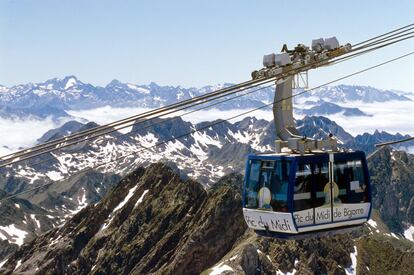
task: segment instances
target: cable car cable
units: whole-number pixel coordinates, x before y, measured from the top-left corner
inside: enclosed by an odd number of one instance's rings
[[[400,139],[402,140],[392,141],[386,142],[375,144],[376,147],[380,147],[384,146],[389,145],[400,143],[406,142],[412,140],[414,140],[414,137],[408,137],[410,138]]]
[[[38,148],[34,147],[27,149],[28,153],[20,153],[20,155],[28,154],[28,156],[19,158],[19,155],[15,155],[16,153],[11,158],[3,160],[2,163],[0,161],[0,167],[1,167],[32,158],[36,156],[57,150],[83,142],[87,141],[87,140],[96,138],[103,135],[125,128],[130,127],[132,124],[125,125],[117,128],[112,128],[112,126],[109,130],[102,132],[98,132],[95,130],[98,134],[93,136],[89,136],[82,140],[77,140],[70,143],[65,142],[65,144],[39,153],[40,154],[32,154],[39,151],[44,148]],[[409,37],[403,38],[402,39],[378,46],[374,48],[369,49],[362,52],[356,53],[350,56],[346,56],[332,60],[332,64],[336,64],[342,62],[341,59],[344,61],[359,55],[399,42],[413,37],[413,36]],[[196,105],[204,104],[211,100],[209,100],[200,103],[196,103],[189,107],[184,107],[181,109],[172,111],[168,114],[184,109],[189,108]],[[133,125],[147,121],[145,120],[141,121],[131,121]],[[216,98],[227,96],[228,94],[218,95]],[[231,94],[236,93],[241,91],[232,91]],[[266,83],[274,80],[272,79],[266,81]],[[13,158],[13,161],[6,161]],[[256,86],[261,85],[262,83],[255,85]],[[157,117],[159,117],[167,114],[163,114]],[[112,123],[113,124],[117,123],[120,121]],[[66,136],[65,140],[69,139]],[[251,87],[247,87],[246,90]],[[71,139],[77,139],[76,138]]]
[[[261,88],[246,92],[246,93],[229,98],[204,106],[184,113],[185,114],[178,115],[181,117],[199,111],[227,102],[247,95],[269,87],[275,86],[274,82],[273,84],[262,87]],[[118,135],[114,138],[118,138],[124,136],[130,135],[131,133],[135,133],[141,130],[145,130],[145,129],[171,121],[177,118],[176,116],[174,117],[169,117],[162,121],[156,122],[134,130],[123,134]],[[55,159],[55,157],[51,158],[48,158],[44,160],[34,163],[30,163],[30,167],[31,167],[45,163],[51,161]],[[152,118],[147,121],[150,121],[160,117],[155,117],[157,118]],[[57,149],[61,149],[64,147],[60,147]],[[91,140],[86,140],[89,141]]]
[[[354,46],[358,46],[374,40],[390,34],[407,28],[412,27],[414,26],[414,23],[412,23],[407,25],[393,30],[388,32],[374,37],[358,43],[353,45]]]
[[[25,149],[21,151],[9,154],[1,157],[0,159],[5,159],[8,157],[14,158],[18,153],[23,152],[31,152],[32,149],[36,147],[47,146],[52,146],[60,144],[58,143],[63,143],[71,139],[79,138],[104,129],[110,127],[114,127],[129,120],[134,119],[134,120],[144,118],[148,116],[153,115],[160,112],[165,110],[167,108],[169,109],[182,106],[186,104],[189,104],[199,100],[207,99],[211,97],[228,91],[232,91],[239,88],[244,88],[250,85],[257,84],[256,86],[260,85],[262,81],[266,81],[266,79],[259,79],[257,80],[251,80],[236,84],[230,87],[217,90],[207,94],[202,95],[178,102],[165,106],[142,113],[129,117],[113,122],[86,130],[79,132],[75,134],[60,138],[51,142],[47,142],[31,148]]]
[[[211,101],[237,93],[252,88],[249,86],[233,92],[226,94],[221,94],[210,100],[201,102],[194,103],[189,106],[185,106],[179,109],[173,109],[172,111],[153,117],[149,118],[146,120],[134,120],[128,123],[130,124],[125,124],[121,127],[114,128],[112,127],[105,131],[105,130],[100,131],[95,135],[87,136],[81,140],[77,139],[73,139],[71,143],[66,142],[62,143],[58,143],[59,147],[49,148],[57,145],[48,146],[49,149],[45,148],[37,148],[36,146],[29,149],[27,149],[28,153],[21,153],[13,156],[7,159],[3,159],[0,163],[0,168],[14,163],[23,161],[39,155],[43,154],[57,150],[96,138],[112,132],[138,124],[146,122],[148,120],[158,118],[162,116],[167,115],[187,109],[199,105],[205,104]],[[275,80],[271,79],[264,82],[262,82],[266,84]],[[259,88],[254,91],[260,90],[263,88]],[[20,156],[28,155],[24,157],[20,157]],[[253,86],[257,87],[258,85]]]
[[[374,42],[367,45],[362,46],[354,49],[356,51],[370,47],[375,46],[379,44],[381,44],[385,42],[396,40],[398,38],[405,38],[403,37],[411,38],[414,33],[414,31],[401,35],[395,36],[395,37],[384,39],[380,41],[374,43]],[[398,41],[406,40],[407,39],[402,39]]]
[[[402,38],[396,41],[392,41],[388,43],[384,44],[374,47],[370,48],[360,52],[354,53],[348,56],[345,56],[337,60],[335,60],[334,59],[333,64],[337,64],[348,60],[365,54],[382,48],[398,43],[409,39],[414,38],[414,35],[403,38]]]
[[[21,155],[26,154],[28,154],[34,157],[33,153],[47,147],[56,146],[60,144],[62,144],[55,140],[51,142],[55,144],[42,144],[37,146],[39,147],[33,147],[13,154],[7,155],[2,157],[2,162],[6,161],[9,159],[13,159],[17,158]],[[97,127],[84,131],[85,132],[90,131],[90,134],[99,133],[100,129],[98,128],[103,128],[114,127],[114,124],[122,125],[122,121],[124,121],[128,119],[129,118],[111,123],[110,124]],[[408,37],[395,41],[391,42],[387,44],[384,44],[378,47],[370,49],[365,51],[366,52],[373,50],[393,44],[398,42],[413,37],[411,36],[412,37]],[[60,139],[61,140],[67,144],[68,139],[73,140],[74,140],[81,137],[76,137],[80,133],[73,134],[75,135],[65,137]],[[346,60],[352,57],[352,55],[350,56],[348,55],[341,58],[335,59],[333,63],[338,63],[342,59]],[[60,146],[61,147],[53,148],[53,150],[49,150],[41,153],[45,153],[57,150],[62,147]],[[68,146],[85,141],[85,139],[83,140],[77,140],[77,141],[70,144]],[[96,135],[90,138],[98,137],[98,136],[106,134],[106,132],[103,132],[99,134],[101,135]],[[363,54],[365,52],[361,52],[359,53],[353,54],[354,56]],[[21,158],[17,161],[19,161],[30,158],[31,157],[26,157],[23,159]],[[3,163],[3,166],[7,165],[10,163]],[[124,126],[123,128],[129,127],[132,125],[127,125],[129,126]],[[119,127],[114,130],[116,130],[123,129]],[[235,87],[234,86],[227,88],[229,89],[233,87]],[[166,108],[169,106],[166,106],[162,108]],[[140,124],[141,121],[136,122]],[[139,115],[137,116],[142,115],[143,114],[137,114]],[[86,137],[86,139],[87,139],[91,137]],[[7,156],[11,156],[8,159]],[[382,42],[380,43],[384,42],[386,41],[380,41]],[[157,109],[152,111],[157,111]],[[104,129],[101,130],[104,131]],[[375,43],[377,42],[372,42]],[[261,84],[256,84],[259,85]],[[234,85],[237,86],[239,85]],[[83,134],[86,135],[85,133]]]
[[[17,193],[0,199],[0,202],[4,201],[11,198],[16,197],[21,194],[31,192],[55,183],[64,182],[62,181],[86,172],[90,170],[92,171],[98,168],[117,161],[139,153],[159,146],[192,134],[219,124],[226,122],[253,112],[267,107],[276,103],[278,102],[272,102],[261,106],[237,115],[232,116],[226,119],[217,121],[203,127],[198,128],[191,131],[187,133],[156,144],[136,152],[133,152],[115,159],[107,161],[98,165],[92,167],[88,167],[80,171],[76,172],[69,176],[63,179],[44,184],[40,186]],[[345,79],[365,72],[379,67],[396,61],[414,54],[414,51],[386,61],[375,65],[344,76],[331,81],[325,83],[316,87],[302,91],[293,95],[282,99],[278,101],[279,102],[292,98],[296,97],[313,90],[318,89],[325,86]]]
[[[79,135],[86,135],[92,132],[93,131],[98,131],[99,129],[103,129],[103,127],[113,127],[117,126],[112,124],[104,125],[100,126],[93,129],[89,129],[82,132],[79,132],[74,136],[71,137],[74,138],[79,137]],[[373,38],[364,41],[354,45],[355,46],[360,45],[384,36],[388,34],[393,33],[399,30],[404,29],[413,25],[414,25],[414,24],[411,24],[392,31]],[[68,137],[64,137],[58,140],[64,142],[66,142]],[[246,82],[235,85],[235,86],[247,84],[248,83],[252,81],[246,81]],[[9,156],[15,154],[8,154],[10,155],[2,156],[2,160]],[[113,123],[118,123],[124,121],[122,120],[118,121]],[[55,144],[59,144],[56,142],[59,142],[55,139]],[[222,91],[227,89],[223,89],[221,90],[215,92],[217,92]],[[378,41],[375,41],[371,43],[375,43]],[[127,120],[129,118],[127,118],[123,120]],[[406,29],[402,32],[407,31]],[[144,115],[145,113],[144,114],[140,114],[140,115]],[[234,87],[230,87],[228,88],[232,88]],[[401,32],[402,31],[398,32],[401,33]],[[151,112],[153,111],[148,111]],[[29,150],[31,149],[26,149]]]

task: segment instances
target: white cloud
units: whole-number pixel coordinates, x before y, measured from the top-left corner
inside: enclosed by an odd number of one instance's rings
[[[414,102],[407,102],[395,101],[397,102],[375,103],[368,104],[360,102],[354,102],[344,107],[357,107],[369,114],[374,115],[371,117],[345,117],[339,114],[328,116],[331,120],[333,120],[353,135],[361,134],[365,132],[373,133],[376,129],[394,134],[398,132],[414,136],[414,129],[412,119],[414,115]],[[37,139],[43,135],[48,130],[61,126],[65,121],[55,122],[51,119],[39,120],[30,119],[26,120],[14,120],[0,119],[0,156],[18,150],[19,147],[26,147],[34,145]],[[151,109],[139,108],[114,108],[108,106],[100,108],[85,110],[67,112],[83,123],[85,119],[101,124],[107,123],[141,113],[148,111]],[[234,110],[224,111],[214,109],[199,111],[182,117],[184,120],[196,123],[203,121],[211,121],[217,119],[225,119],[234,116],[249,110]],[[273,115],[271,110],[259,110],[254,112],[246,114],[231,121],[232,122],[238,121],[248,116],[254,116],[268,120],[272,119]],[[170,116],[182,115],[186,111],[181,111]],[[124,133],[130,131],[131,127],[121,131]],[[302,117],[296,114],[297,119]],[[414,148],[408,148],[413,152]]]
[[[386,131],[393,134],[398,133],[414,135],[414,129],[412,119],[414,112],[414,103],[410,102],[394,101],[396,102],[376,103],[370,103],[354,102],[343,107],[352,107],[359,108],[364,112],[371,115],[370,117],[346,117],[340,114],[330,115],[329,118],[341,126],[347,131],[353,135],[361,134],[365,132],[372,133],[377,129],[381,131]],[[148,111],[151,109],[137,108],[112,108],[107,106],[102,108],[82,111],[71,111],[70,114],[76,117],[81,117],[91,121],[94,121],[100,124],[107,123],[112,121]],[[211,121],[217,119],[225,119],[245,112],[249,110],[237,110],[237,109],[225,111],[214,109],[210,110],[202,110],[182,117],[184,120],[196,123],[203,121]],[[238,121],[248,116],[254,116],[268,120],[273,119],[273,114],[271,110],[266,110],[262,109],[254,112],[243,115],[231,121],[233,122]],[[170,116],[182,115],[186,111],[181,111]],[[304,116],[295,115],[296,119]]]
[[[18,120],[4,119],[0,118],[0,155],[4,155],[18,150],[20,148],[24,148],[32,146],[36,144],[36,140],[41,137],[44,133],[53,128],[61,126],[65,121],[56,122],[49,118],[42,120],[32,119],[22,120]]]
[[[394,134],[398,132],[402,134],[408,134],[414,136],[414,125],[413,121],[414,111],[414,102],[410,101],[405,102],[399,101],[391,101],[393,102],[377,103],[370,103],[370,104],[358,102],[352,103],[352,106],[345,106],[348,107],[356,107],[368,114],[373,115],[372,117],[347,117],[340,115],[327,116],[336,122],[352,135],[361,134],[365,132],[372,133],[376,130],[389,132],[389,133]]]
[[[87,110],[67,111],[67,113],[76,118],[77,121],[83,122],[83,119],[94,122],[101,125],[109,123],[118,120],[122,119],[151,110],[147,108],[134,108],[130,107],[122,108],[115,108],[108,106]],[[122,133],[128,133],[132,128],[132,126],[119,131]]]
[[[66,112],[79,119],[83,118],[88,120],[93,121],[99,124],[103,124],[111,122],[144,112],[151,110],[147,108],[134,108],[130,107],[122,108],[115,108],[108,106],[92,109],[85,110],[69,111]]]
[[[146,112],[152,110],[147,108],[113,108],[109,106],[88,110],[72,111],[68,111],[69,114],[75,117],[79,120],[82,118],[95,122],[99,124],[104,124],[138,114]],[[214,109],[209,110],[205,110],[199,111],[183,116],[183,120],[189,121],[196,123],[203,121],[211,121],[217,119],[224,119],[247,111],[249,110],[233,110],[225,111]],[[266,111],[260,110],[255,112],[244,115],[232,121],[237,121],[249,116],[255,116],[259,118],[263,118],[269,120],[273,118],[271,111]],[[182,115],[190,110],[185,110],[166,116],[167,117]]]

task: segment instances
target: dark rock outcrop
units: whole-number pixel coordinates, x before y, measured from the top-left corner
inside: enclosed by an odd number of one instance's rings
[[[393,150],[389,147],[383,147],[369,157],[368,162],[369,172],[370,170],[373,198],[373,207],[379,210],[382,219],[393,232],[403,232],[405,223],[414,224],[414,156],[402,151],[397,151]]]
[[[98,204],[88,206],[67,222],[63,227],[54,229],[23,246],[5,263],[3,273],[22,272],[35,272],[43,274],[143,274],[155,272],[161,274],[197,274],[215,263],[229,251],[238,237],[242,235],[246,230],[240,206],[241,198],[239,191],[226,184],[210,193],[206,192],[200,184],[191,180],[184,182],[166,166],[162,164],[155,164],[146,169],[140,168],[126,177]]]
[[[374,217],[377,222],[364,228],[363,235],[345,234],[322,238],[311,238],[295,241],[278,240],[259,237],[246,227],[242,214],[240,188],[243,178],[238,174],[231,174],[223,178],[208,192],[198,183],[190,179],[185,181],[167,165],[158,163],[145,168],[139,168],[119,182],[102,201],[94,205],[89,205],[59,228],[54,229],[24,245],[8,259],[1,270],[3,274],[176,274],[205,274],[218,269],[225,274],[277,274],[295,271],[299,274],[344,274],[348,272],[384,274],[403,271],[408,274],[414,272],[410,261],[414,256],[413,243],[397,236],[391,236],[385,224],[381,223],[379,216],[376,211]]]

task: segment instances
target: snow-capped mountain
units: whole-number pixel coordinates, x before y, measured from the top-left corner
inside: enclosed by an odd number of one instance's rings
[[[46,116],[63,117],[66,111],[96,108],[104,106],[154,108],[163,106],[204,94],[224,87],[228,87],[233,84],[224,84],[199,88],[186,88],[179,86],[162,86],[152,83],[145,85],[138,85],[114,80],[104,87],[96,86],[82,82],[74,76],[68,76],[62,79],[54,78],[41,83],[32,83],[19,85],[8,88],[2,86],[0,92],[0,110],[8,107],[7,111],[0,112],[1,117],[12,117],[25,118],[29,114],[42,118]],[[360,86],[338,85],[340,86],[326,87],[311,91],[303,95],[297,102],[312,101],[314,106],[319,106],[318,114],[332,113],[332,105],[328,106],[325,102],[344,104],[355,101],[361,101],[366,103],[394,101],[410,101],[411,99],[404,94],[388,90],[381,90],[370,87]],[[254,108],[273,101],[274,93],[274,87],[267,87],[248,95],[221,104],[214,107],[221,110]],[[344,115],[365,115],[355,110],[345,110]],[[43,112],[39,111],[40,106],[47,106],[47,108],[42,108]],[[303,109],[308,109],[305,104]]]
[[[330,87],[324,87],[314,90],[308,91],[310,92],[304,94],[301,98],[308,99],[321,99],[329,102],[338,103],[343,103],[355,101],[361,101],[367,103],[382,102],[393,101],[391,100],[400,101],[410,101],[411,99],[405,95],[400,92],[389,90],[383,90],[368,86],[342,85]]]
[[[21,199],[35,204],[38,209],[24,215],[18,224],[5,219],[0,224],[5,228],[12,224],[21,231],[2,231],[0,227],[0,233],[4,234],[6,243],[0,246],[0,250],[11,251],[16,248],[14,240],[18,237],[28,240],[44,230],[61,223],[87,206],[99,202],[121,177],[138,167],[161,161],[170,164],[183,179],[191,177],[207,187],[213,185],[220,177],[233,172],[243,173],[245,156],[254,152],[267,152],[272,150],[275,138],[273,122],[249,117],[234,123],[225,122],[211,126],[212,121],[195,124],[176,118],[154,120],[145,124],[135,125],[129,133],[123,134],[116,132],[89,142],[70,147],[23,162],[0,170],[0,188],[9,194],[13,194],[33,188],[41,188],[38,192],[23,194]],[[374,150],[373,144],[378,138],[364,138],[360,145],[355,138],[334,122],[324,117],[306,117],[297,121],[297,125],[302,134],[312,138],[322,138],[331,133],[344,145],[352,144],[354,149],[359,145],[368,151]],[[38,140],[47,141],[71,133],[98,126],[94,123],[83,124],[71,121],[59,128],[48,131]],[[20,209],[14,200],[8,206],[6,213],[14,213]],[[176,140],[172,140],[196,129],[202,130]],[[103,164],[98,169],[81,171],[99,164]],[[59,182],[42,187],[46,183],[58,180]],[[406,223],[414,223],[408,218],[404,216]],[[81,172],[74,176],[66,178],[69,174]],[[117,162],[104,164],[117,158]],[[36,227],[36,219],[40,226]],[[161,146],[155,146],[165,141]],[[35,215],[33,219],[30,215]]]
[[[187,99],[231,85],[227,84],[212,86],[207,86],[200,89],[194,88],[184,88],[180,86],[160,86],[155,83],[151,83],[147,85],[139,85],[128,83],[122,83],[118,80],[114,80],[104,87],[94,86],[90,84],[85,84],[73,76],[69,76],[62,79],[54,78],[43,83],[19,85],[8,88],[4,88],[0,96],[0,101],[2,106],[25,108],[32,108],[32,106],[45,105],[50,105],[63,110],[75,110],[100,107],[108,105],[114,107],[126,107],[130,106],[148,108],[154,108],[174,103],[178,101]],[[264,100],[268,100],[267,94],[272,90],[269,90],[250,97],[247,103],[243,100],[233,102],[235,108],[237,106],[244,108],[256,106]]]
[[[131,166],[135,166],[163,160],[173,162],[184,174],[197,179],[208,185],[227,173],[233,171],[242,172],[244,165],[242,161],[247,154],[254,152],[268,152],[273,149],[275,137],[274,122],[248,117],[240,121],[232,123],[226,121],[215,124],[217,121],[194,124],[186,121],[179,117],[164,119],[154,119],[150,121],[134,125],[131,131],[124,135],[117,131],[86,143],[78,144],[26,162],[28,166],[16,164],[6,172],[15,177],[30,178],[30,185],[48,178],[57,180],[71,173],[124,156],[118,163],[112,163],[102,166],[99,171],[120,174],[130,170]],[[298,128],[305,135],[311,138],[324,138],[330,133],[334,134],[341,144],[346,144],[353,140],[352,136],[334,122],[324,117],[307,117],[297,121]],[[59,128],[48,131],[38,140],[44,142],[64,135],[98,126],[94,123],[83,124],[75,121],[70,121]],[[8,189],[9,193],[16,191]],[[174,140],[175,136],[181,138]]]
[[[0,169],[0,188],[6,191],[0,197],[34,188],[40,188],[38,192],[26,194],[5,204],[0,204],[0,210],[4,218],[0,223],[0,256],[7,255],[16,250],[23,240],[27,242],[41,233],[62,223],[87,206],[99,202],[116,183],[126,174],[139,166],[161,161],[165,162],[184,178],[192,177],[207,187],[211,186],[221,177],[232,172],[243,172],[245,156],[250,153],[271,151],[274,144],[274,122],[249,117],[235,123],[225,122],[209,127],[211,122],[191,123],[178,118],[154,120],[144,125],[134,126],[130,133],[124,135],[118,131],[90,142],[81,144],[14,165],[6,169]],[[81,110],[103,106],[122,107],[130,106],[152,108],[163,106],[232,85],[228,84],[208,86],[199,89],[168,86],[160,86],[155,83],[147,85],[137,85],[114,80],[103,88],[84,83],[72,75],[61,79],[52,79],[43,83],[19,85],[9,88],[0,85],[0,117],[8,119],[34,117],[42,120],[47,117],[68,118],[69,110]],[[381,93],[377,102],[396,101],[410,101],[409,97],[400,92],[376,90],[372,88],[340,85],[314,91],[300,102],[304,114],[329,114],[338,113],[360,116],[367,115],[360,110],[337,105],[355,101],[368,103],[376,99],[370,97],[370,93]],[[399,139],[402,135],[393,135],[381,132],[354,137],[334,122],[324,117],[306,117],[296,122],[299,129],[306,137],[321,138],[331,133],[345,146],[370,152],[374,150],[373,144],[385,140]],[[241,98],[215,106],[222,110],[253,108],[272,102],[274,93],[273,88],[267,88]],[[38,139],[43,142],[96,126],[93,122],[85,124],[73,120],[56,129],[51,129]],[[118,162],[100,166],[98,169],[81,172],[90,167],[120,158]],[[62,179],[70,174],[79,172],[81,173],[58,183],[40,187],[46,183]],[[204,129],[177,140],[171,140],[199,128]],[[400,216],[407,224],[414,223],[408,216]],[[402,226],[390,226],[395,230],[402,231]],[[165,141],[161,146],[155,146]]]

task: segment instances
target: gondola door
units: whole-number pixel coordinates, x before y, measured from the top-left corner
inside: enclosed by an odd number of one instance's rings
[[[313,197],[314,219],[314,224],[317,225],[329,223],[333,222],[332,212],[333,214],[333,205],[337,192],[337,188],[332,175],[333,167],[333,163],[328,157],[319,159],[314,163],[312,173],[314,195]]]
[[[337,193],[330,172],[333,168],[329,164],[329,159],[328,155],[321,156],[302,158],[297,165],[294,193],[294,215],[296,223],[300,227],[319,225],[333,222],[332,221],[333,205],[334,198]]]
[[[271,210],[271,201],[272,197],[271,190],[271,183],[274,179],[273,180],[274,175],[275,161],[262,161],[262,163],[259,176],[259,180],[258,203],[258,209],[267,210]]]
[[[328,165],[329,169],[329,182],[326,186],[330,189],[324,190],[324,191],[329,199],[330,215],[330,222],[333,222],[334,204],[335,200],[338,196],[339,194],[339,190],[337,185],[334,180],[334,156],[331,152],[329,155],[329,161]]]

